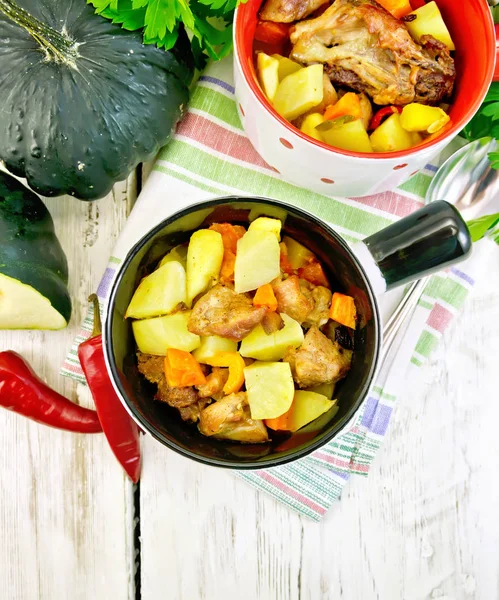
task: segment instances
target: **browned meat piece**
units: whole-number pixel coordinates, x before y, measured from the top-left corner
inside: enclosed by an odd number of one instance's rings
[[[288,23],[302,19],[318,9],[324,2],[324,0],[267,0],[264,4],[260,12],[261,19],[277,22]]]
[[[205,408],[201,413],[198,428],[203,435],[216,437],[218,439],[223,439],[249,443],[259,443],[268,441],[268,436],[267,429],[261,420],[252,420],[247,400],[247,396],[245,392],[229,395]]]
[[[306,334],[302,345],[297,349],[288,350],[283,360],[289,363],[292,371],[294,380],[300,388],[306,388],[325,383],[334,383],[345,377],[351,365],[352,351],[346,350],[325,336],[317,327],[313,326]]]
[[[295,274],[286,279],[278,282],[273,285],[273,289],[278,303],[278,313],[284,313],[301,324],[305,321],[314,307],[311,290],[311,285],[304,280],[299,279]]]
[[[264,317],[262,321],[262,326],[266,334],[269,335],[275,332],[280,330],[284,327],[284,323],[281,316],[276,312],[268,312]]]
[[[206,378],[206,383],[202,385],[196,386],[200,398],[213,398],[217,400],[221,399],[223,396],[223,388],[228,379],[229,373],[228,368],[214,367],[212,371]]]
[[[332,294],[330,290],[322,286],[315,286],[312,291],[312,297],[314,304],[314,308],[308,315],[305,322],[302,324],[307,328],[313,326],[315,326],[319,328],[327,323],[329,319],[329,316]]]
[[[185,407],[178,408],[181,418],[185,421],[189,421],[194,423],[198,421],[200,417],[201,411],[211,402],[211,398],[205,398],[203,399],[199,399],[196,403],[189,406]]]
[[[374,0],[337,0],[318,18],[304,21],[296,25],[290,36],[293,47],[290,57],[303,64],[323,63],[332,82],[367,94],[379,105],[404,105],[415,101],[427,104],[436,104],[451,95],[456,75],[454,63],[447,47],[430,36],[424,36],[422,46],[413,40],[404,23],[394,18]]]
[[[216,335],[236,341],[240,341],[257,325],[261,322],[267,311],[265,307],[255,308],[250,298],[243,294],[238,294],[230,288],[220,285],[216,285],[199,299],[193,307],[188,323],[188,329],[193,333],[203,336]]]
[[[155,399],[166,403],[171,407],[179,409],[184,420],[191,420],[195,421],[199,416],[200,409],[197,405],[199,396],[197,391],[193,387],[171,388],[168,384],[164,372],[164,357],[144,354],[139,352],[137,355],[139,372],[143,374],[147,380],[157,385],[158,387]],[[191,410],[182,412],[182,410],[187,408]],[[197,418],[192,418],[192,415],[197,414]]]

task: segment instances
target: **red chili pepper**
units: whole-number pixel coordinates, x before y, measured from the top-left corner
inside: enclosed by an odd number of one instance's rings
[[[385,118],[397,112],[402,113],[402,108],[398,106],[388,106],[381,109],[374,115],[369,124],[368,130],[375,130],[381,123]]]
[[[101,330],[101,324],[98,297],[93,293],[88,299],[94,303],[94,325],[92,336],[78,347],[78,356],[95,404],[102,427],[112,451],[132,481],[136,484],[140,477],[141,463],[139,429],[123,406],[114,389],[107,371],[105,363]]]
[[[52,389],[39,378],[29,364],[18,354],[12,351],[2,351],[0,355],[0,406],[38,422],[59,429],[80,433],[102,433],[102,428],[96,411],[79,406]]]
[[[281,45],[285,43],[289,37],[290,24],[282,23],[278,23],[270,21],[258,21],[255,32],[255,40],[271,45]]]

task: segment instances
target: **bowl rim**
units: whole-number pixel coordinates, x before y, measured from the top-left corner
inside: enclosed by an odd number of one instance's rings
[[[484,99],[490,85],[493,80],[497,56],[499,52],[496,48],[495,28],[489,7],[486,2],[480,3],[481,10],[485,19],[488,23],[488,28],[490,35],[487,41],[489,45],[489,60],[487,66],[487,75],[483,80],[479,89],[480,93],[476,95],[475,100],[467,109],[465,118],[460,121],[460,125],[451,122],[451,126],[444,130],[442,135],[417,145],[409,149],[395,152],[373,153],[354,152],[330,146],[303,133],[275,111],[257,83],[256,74],[251,69],[242,52],[244,31],[240,25],[241,19],[239,15],[246,10],[249,10],[249,5],[256,0],[248,0],[247,2],[239,4],[235,12],[233,34],[234,58],[238,63],[243,77],[251,92],[259,105],[282,126],[286,128],[290,133],[315,146],[332,154],[338,154],[350,157],[376,161],[390,159],[398,160],[415,155],[421,151],[426,151],[457,135],[475,115]]]
[[[185,457],[206,465],[241,470],[252,470],[269,468],[299,460],[326,445],[340,434],[352,421],[367,398],[380,364],[380,353],[382,341],[382,324],[376,295],[364,268],[355,253],[343,238],[321,219],[305,210],[283,202],[268,198],[255,196],[223,196],[192,204],[174,213],[159,223],[134,244],[121,264],[112,285],[105,311],[105,321],[103,329],[103,344],[105,364],[113,386],[123,406],[139,427],[165,446]],[[223,458],[214,458],[204,457],[171,441],[156,428],[152,428],[128,399],[126,391],[121,381],[112,348],[112,329],[114,318],[114,306],[119,287],[128,267],[135,256],[149,241],[166,227],[181,218],[195,211],[213,207],[233,202],[264,204],[281,207],[296,215],[311,220],[328,233],[347,253],[356,267],[369,293],[369,301],[373,313],[375,338],[374,357],[370,364],[368,377],[357,395],[357,399],[341,423],[314,442],[306,442],[295,451],[290,451],[281,457],[240,462]]]

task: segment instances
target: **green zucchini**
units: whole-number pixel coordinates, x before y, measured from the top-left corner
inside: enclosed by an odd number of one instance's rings
[[[71,301],[67,287],[68,277],[67,259],[55,233],[52,217],[41,200],[17,180],[4,172],[0,172],[0,329],[62,329],[68,324],[71,314]]]

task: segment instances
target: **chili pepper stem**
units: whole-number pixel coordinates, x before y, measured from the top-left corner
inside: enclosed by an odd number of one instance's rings
[[[102,333],[102,324],[100,314],[100,310],[98,296],[94,293],[88,297],[88,301],[93,303],[94,314],[93,321],[93,329],[90,338],[94,338]]]

